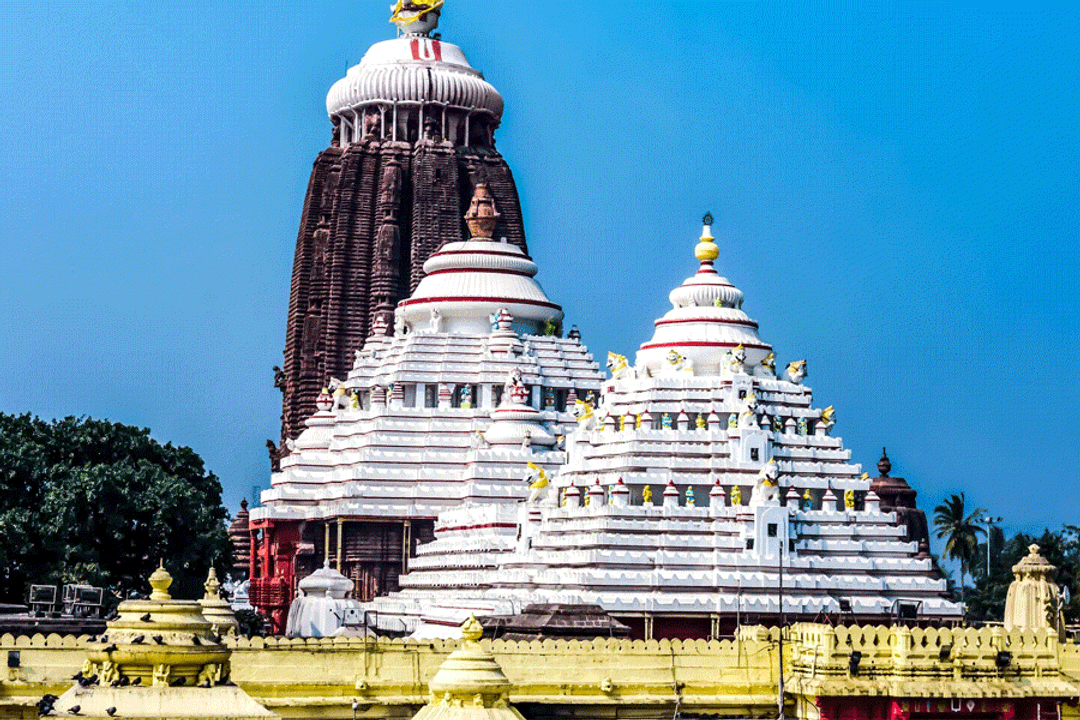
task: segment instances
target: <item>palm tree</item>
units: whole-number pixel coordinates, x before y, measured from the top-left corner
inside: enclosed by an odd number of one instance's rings
[[[974,561],[978,546],[979,534],[985,534],[985,530],[977,522],[976,518],[986,512],[984,509],[978,509],[967,515],[965,511],[965,497],[963,492],[953,495],[935,508],[934,523],[937,529],[937,538],[946,540],[944,552],[946,557],[959,561],[961,570],[960,599],[963,603],[965,577],[968,569]]]

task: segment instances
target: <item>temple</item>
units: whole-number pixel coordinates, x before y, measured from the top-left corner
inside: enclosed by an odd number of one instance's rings
[[[574,404],[598,392],[604,375],[575,332],[561,338],[562,309],[550,300],[534,278],[538,268],[519,246],[493,237],[501,222],[501,210],[484,182],[477,184],[465,216],[471,239],[446,243],[424,263],[425,276],[410,296],[398,304],[389,321],[379,316],[363,349],[356,351],[347,378],[322,390],[304,431],[292,442],[258,508],[251,510],[251,602],[269,614],[280,632],[299,580],[327,561],[355,583],[355,596],[366,601],[395,590],[418,545],[432,539],[434,521],[440,512],[465,505],[493,505],[511,511],[531,494],[530,485],[558,470],[566,460],[562,437],[575,427]]]
[[[389,329],[395,305],[417,287],[425,260],[445,243],[468,240],[462,218],[478,182],[483,181],[501,210],[494,236],[523,251],[527,250],[519,200],[511,171],[495,147],[494,135],[503,113],[503,98],[468,62],[459,47],[431,35],[438,22],[440,8],[421,5],[395,13],[399,37],[372,45],[362,60],[329,90],[326,106],[333,128],[332,143],[315,161],[303,207],[294,260],[283,366],[276,368],[275,385],[283,391],[281,442],[267,441],[273,467],[288,451],[287,442],[296,438],[315,409],[317,397],[330,377],[343,378],[352,367],[354,354],[372,332],[379,317]]]
[[[700,262],[697,272],[670,293],[672,309],[655,323],[655,336],[641,346],[634,365],[613,352],[606,363],[613,376],[603,386],[598,407],[577,402],[578,427],[567,438],[567,457],[543,495],[522,504],[466,502],[439,515],[434,542],[419,547],[398,592],[369,604],[384,632],[402,626],[422,638],[456,628],[468,613],[506,615],[522,612],[529,603],[596,604],[633,630],[632,637],[703,638],[730,636],[746,622],[811,621],[821,616],[876,623],[902,615],[938,624],[961,616],[960,606],[948,600],[946,582],[927,553],[925,520],[913,530],[909,518],[922,516],[912,508],[902,517],[894,508],[915,495],[902,479],[894,479],[888,508],[834,434],[835,410],[814,406],[803,360],[792,362],[778,378],[773,348],[758,337],[758,325],[742,311],[743,294],[714,269],[718,249],[707,223],[694,253]]]
[[[301,580],[324,565],[347,578],[378,632],[429,637],[455,633],[467,617],[515,628],[532,603],[576,613],[607,612],[604,624],[643,638],[729,638],[739,625],[834,618],[870,622],[913,616],[926,623],[948,622],[961,615],[930,555],[925,515],[915,507],[915,493],[883,457],[876,481],[860,470],[834,433],[835,410],[815,405],[803,359],[778,372],[776,354],[743,308],[743,293],[718,273],[710,215],[694,250],[699,268],[669,294],[671,305],[633,361],[609,352],[605,374],[573,330],[564,334],[564,312],[542,290],[524,242],[520,207],[508,169],[492,146],[503,100],[454,46],[434,36],[442,2],[397,4],[398,38],[376,43],[327,97],[336,140],[316,164],[297,248],[286,355],[283,447],[274,452],[275,472],[247,527],[251,601],[283,632]]]

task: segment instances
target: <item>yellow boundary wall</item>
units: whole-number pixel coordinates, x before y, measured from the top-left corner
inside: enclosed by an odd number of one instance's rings
[[[963,629],[797,624],[787,630],[785,644],[785,684],[791,699],[824,695],[892,695],[898,697],[988,697],[1075,696],[1080,694],[1080,646],[1059,642],[1055,634],[1046,630]],[[718,641],[543,640],[527,642],[481,641],[492,651],[513,686],[511,701],[577,707],[592,714],[606,715],[605,707],[657,712],[678,706],[684,711],[758,715],[775,709],[777,674],[777,629],[745,628],[738,639]],[[352,638],[304,639],[268,638],[230,638],[232,677],[249,694],[275,712],[288,717],[353,717],[352,702],[358,702],[357,717],[410,717],[426,700],[426,685],[458,641],[440,640],[427,642]],[[7,668],[0,686],[0,717],[36,717],[33,703],[47,692],[60,694],[83,665],[88,638],[56,635],[15,636],[0,635],[0,651],[19,651],[19,668]],[[859,676],[848,673],[851,652],[862,653]],[[1000,650],[1012,654],[1006,670],[997,665]],[[944,647],[949,646],[948,661],[941,660]]]

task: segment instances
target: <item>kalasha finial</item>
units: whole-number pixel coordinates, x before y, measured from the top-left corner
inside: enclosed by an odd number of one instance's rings
[[[156,601],[165,601],[172,600],[168,590],[174,580],[171,576],[164,568],[162,559],[157,569],[149,576],[149,583],[153,589],[149,599]]]
[[[399,0],[391,7],[393,14],[390,21],[397,26],[404,33],[412,35],[427,35],[437,27],[444,0]]]
[[[462,638],[467,641],[475,642],[480,640],[483,634],[483,627],[474,614],[470,614],[469,618],[461,625]]]
[[[467,212],[465,216],[466,223],[473,238],[482,239],[491,239],[495,228],[501,215],[497,211],[494,199],[491,195],[487,183],[482,181],[477,183]]]
[[[885,449],[883,446],[883,454],[877,465],[879,472],[882,477],[887,477],[892,467],[891,462],[888,457]]]
[[[711,212],[707,212],[703,218],[703,229],[699,242],[695,248],[695,257],[703,263],[710,263],[718,258],[719,251],[711,231],[711,227],[714,220]]]

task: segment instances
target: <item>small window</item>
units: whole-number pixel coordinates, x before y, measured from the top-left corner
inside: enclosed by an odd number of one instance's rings
[[[405,407],[411,408],[416,406],[416,386],[412,384],[404,385],[404,394],[403,403]]]
[[[788,545],[789,552],[794,552],[795,550],[795,546],[796,542],[795,539],[789,539],[788,544]]]
[[[750,452],[750,456],[752,461],[759,461],[760,456],[759,455],[759,448],[751,448]]]
[[[747,391],[744,389],[740,389],[738,392],[738,398],[741,400],[746,398],[747,396]]]
[[[754,539],[752,538],[747,538],[746,541],[746,549],[751,550],[755,549],[754,548]]]
[[[492,385],[492,398],[493,406],[497,407],[501,404],[502,400],[503,390],[503,385]]]
[[[435,408],[438,404],[438,399],[437,386],[430,384],[425,385],[425,391],[424,395],[425,399],[425,408]]]
[[[768,537],[777,537],[778,532],[778,528],[777,524],[773,523],[769,523],[767,526],[767,533]]]

